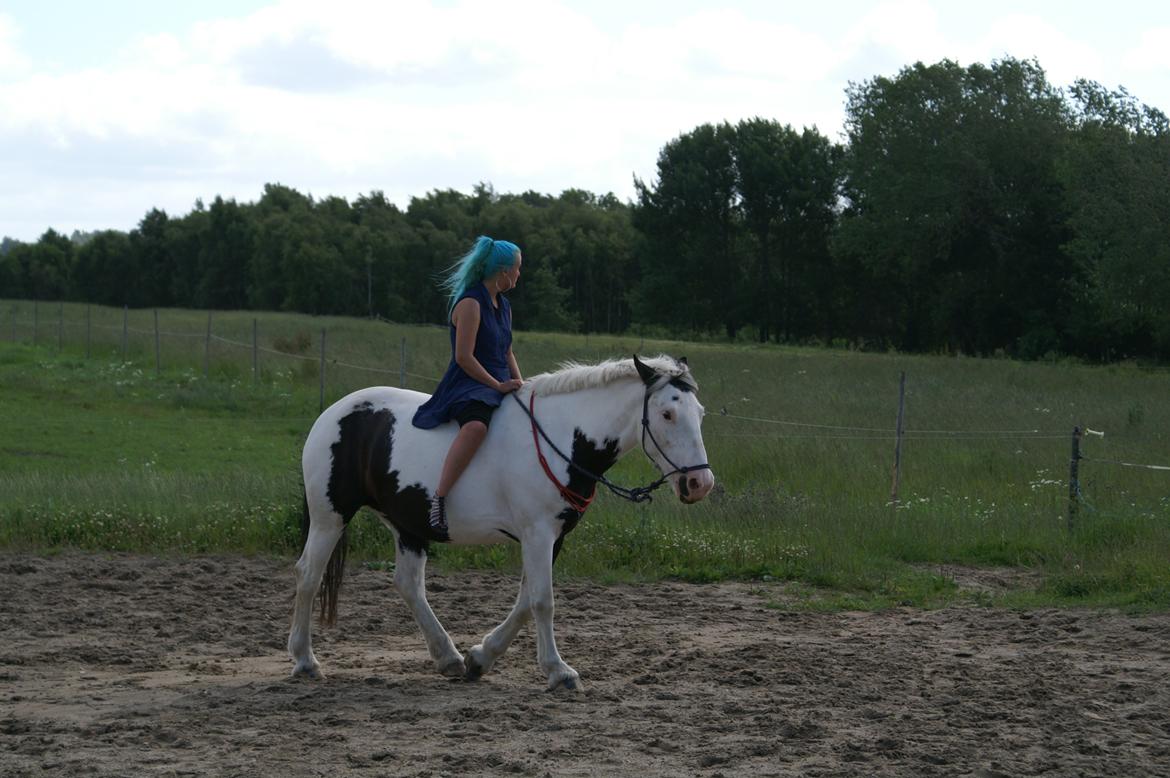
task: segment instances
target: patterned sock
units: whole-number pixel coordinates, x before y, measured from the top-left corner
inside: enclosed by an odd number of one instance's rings
[[[448,528],[445,510],[445,497],[436,495],[431,502],[428,519],[428,523],[431,529],[445,536],[448,532]]]

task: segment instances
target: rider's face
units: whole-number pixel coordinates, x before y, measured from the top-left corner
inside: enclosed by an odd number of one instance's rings
[[[521,273],[522,258],[521,254],[517,252],[516,260],[512,267],[506,270],[502,271],[500,291],[507,291],[516,287]]]

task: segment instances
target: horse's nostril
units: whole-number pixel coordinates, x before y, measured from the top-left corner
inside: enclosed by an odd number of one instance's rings
[[[690,490],[698,490],[700,487],[699,481],[696,477],[691,477],[688,483]]]

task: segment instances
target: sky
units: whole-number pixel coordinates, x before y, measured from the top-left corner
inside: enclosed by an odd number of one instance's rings
[[[964,66],[1009,56],[1037,60],[1057,88],[1084,77],[1112,88],[1123,86],[1140,101],[1170,113],[1170,3],[992,0],[970,3],[894,0],[695,2],[691,0],[201,0],[197,3],[126,0],[0,0],[0,235],[33,242],[50,227],[60,232],[133,229],[152,207],[178,217],[218,196],[254,203],[267,183],[280,183],[312,196],[353,198],[377,190],[402,207],[433,189],[469,191],[481,181],[506,194],[531,190],[554,195],[572,187],[632,200],[635,180],[654,181],[658,153],[666,143],[702,124],[761,117],[841,139],[847,86],[896,73],[907,64],[951,59]]]

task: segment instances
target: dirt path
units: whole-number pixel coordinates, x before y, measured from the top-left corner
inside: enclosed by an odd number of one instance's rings
[[[351,568],[336,629],[317,632],[317,653],[328,676],[324,682],[290,681],[284,647],[292,584],[290,563],[262,559],[0,554],[0,775],[466,775],[499,774],[571,776],[778,775],[1165,775],[1170,772],[1170,615],[1138,617],[1087,611],[1015,612],[973,608],[818,615],[764,607],[783,592],[745,585],[561,586],[558,590],[558,636],[562,654],[582,674],[584,693],[545,693],[529,628],[491,674],[475,684],[445,680],[432,671],[423,643],[385,573]],[[511,577],[467,572],[430,578],[431,602],[463,650],[479,640],[510,608],[516,583]]]

